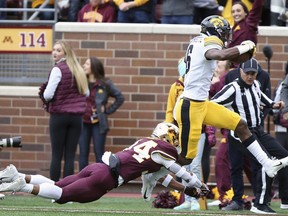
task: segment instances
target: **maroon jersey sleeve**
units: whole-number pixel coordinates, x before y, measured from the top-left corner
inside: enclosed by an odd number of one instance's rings
[[[151,155],[155,153],[159,153],[162,157],[167,159],[176,161],[178,157],[177,149],[170,144],[164,141],[157,139],[148,138],[144,138],[139,140],[128,148],[120,152],[116,153],[116,154],[120,160],[121,164],[120,170],[120,174],[126,183],[127,182],[141,176],[143,172],[144,173],[149,173],[158,171],[163,165],[157,163],[152,160]]]

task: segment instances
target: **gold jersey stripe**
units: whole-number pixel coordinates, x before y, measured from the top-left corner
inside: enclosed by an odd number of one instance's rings
[[[216,44],[222,47],[225,45],[223,43],[218,37],[214,36],[211,36],[204,38],[204,46],[208,46],[214,44],[212,45]]]

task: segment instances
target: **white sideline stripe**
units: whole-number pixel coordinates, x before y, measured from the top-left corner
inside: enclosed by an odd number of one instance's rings
[[[122,213],[129,214],[134,214],[132,215],[143,213],[143,211],[135,211],[115,210],[88,210],[82,209],[84,210],[78,209],[60,209],[52,207],[48,208],[39,207],[29,208],[16,208],[0,207],[0,210],[13,211],[19,211],[23,210],[28,211],[37,211],[40,209],[47,212],[49,211],[52,212],[70,212],[97,213],[119,213],[124,214]],[[150,214],[155,215],[157,212],[157,214],[166,215],[180,215],[188,213],[189,212],[184,211],[180,212],[176,212],[172,210],[170,211],[172,212],[161,212],[161,209],[159,212],[151,211],[145,211],[145,214]],[[197,211],[197,215],[198,216],[210,216],[212,215],[210,211],[210,213],[201,212]],[[233,216],[251,216],[251,214],[247,215],[243,214],[233,214]],[[213,214],[213,216],[222,216],[227,214]],[[195,214],[196,212],[193,212],[194,215]]]

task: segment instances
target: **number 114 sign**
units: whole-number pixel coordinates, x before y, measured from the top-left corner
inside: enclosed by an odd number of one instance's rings
[[[0,27],[0,53],[49,53],[52,51],[53,39],[53,32],[52,27]]]

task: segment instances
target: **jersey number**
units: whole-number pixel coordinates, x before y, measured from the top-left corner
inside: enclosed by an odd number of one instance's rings
[[[193,44],[189,45],[189,46],[186,53],[186,73],[185,71],[186,75],[189,71],[190,69],[191,58],[190,54],[192,53],[193,48]]]
[[[133,154],[132,157],[136,159],[139,163],[141,163],[145,160],[143,159],[149,159],[150,157],[149,151],[151,148],[155,148],[157,145],[157,143],[151,140],[152,141],[149,141],[139,144],[135,146],[131,146],[133,149],[137,154]]]

